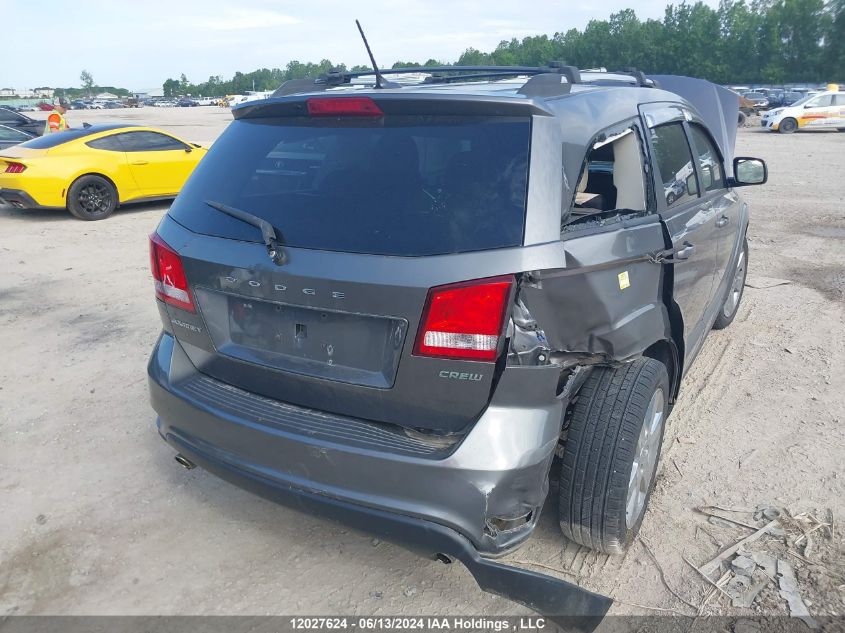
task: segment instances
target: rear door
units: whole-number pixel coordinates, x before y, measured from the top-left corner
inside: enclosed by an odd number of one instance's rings
[[[127,156],[132,174],[143,196],[149,197],[174,195],[178,193],[195,166],[196,160],[191,154],[193,149],[178,139],[162,133],[149,131],[133,131],[122,133],[119,137]]]
[[[525,224],[531,116],[444,114],[409,114],[406,101],[402,113],[379,116],[269,116],[236,119],[209,151],[171,209],[159,233],[181,255],[197,306],[196,316],[174,308],[174,331],[197,368],[213,378],[275,399],[315,409],[446,433],[461,430],[482,412],[490,399],[496,366],[492,358],[427,350],[451,345],[494,352],[503,349],[505,332],[458,330],[453,325],[469,315],[454,298],[478,290],[478,279],[505,276],[504,285],[487,286],[473,296],[498,300],[519,269]],[[204,204],[210,199],[257,215],[274,225],[285,240],[288,260],[282,267],[272,264],[257,229]],[[429,337],[417,338],[431,288],[472,280],[471,284],[446,290],[430,311],[437,322]]]
[[[831,120],[831,125],[841,129],[845,129],[845,93],[836,93],[833,97],[833,110]]]
[[[690,358],[696,354],[706,332],[706,313],[711,298],[719,253],[717,218],[718,214],[711,200],[701,197],[698,172],[687,132],[689,113],[674,105],[655,104],[642,107],[648,129],[651,152],[655,165],[655,185],[661,217],[669,235],[674,253],[671,257],[674,301],[678,304],[683,318],[685,357]]]

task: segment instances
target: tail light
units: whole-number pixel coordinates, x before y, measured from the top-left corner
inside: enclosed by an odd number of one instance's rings
[[[436,287],[429,290],[414,350],[414,355],[469,360],[492,361],[496,359],[511,291],[514,285],[514,277],[504,276]]]
[[[384,114],[377,104],[369,97],[341,97],[339,98],[312,98],[307,100],[307,108],[309,116],[315,117],[322,116],[349,116],[372,117],[380,117]]]
[[[5,173],[9,173],[16,174],[21,173],[25,171],[27,167],[23,164],[18,162],[7,162],[7,167],[6,165]]]
[[[156,295],[160,299],[176,307],[194,313],[195,309],[180,256],[168,246],[157,233],[151,233],[150,238],[150,260]]]

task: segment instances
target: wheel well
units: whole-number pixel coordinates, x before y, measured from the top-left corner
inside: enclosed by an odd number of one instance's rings
[[[121,201],[120,196],[120,191],[115,182],[109,177],[104,174],[95,172],[90,172],[88,173],[81,174],[75,178],[67,188],[67,192],[65,196],[66,204],[67,206],[67,198],[73,185],[80,179],[89,176],[96,176],[102,178],[111,184],[117,194],[117,206],[119,206]]]
[[[664,339],[654,343],[643,352],[643,356],[657,360],[666,366],[669,376],[669,380],[671,392],[670,402],[674,403],[676,397],[679,389],[680,379],[680,369],[678,359],[678,353],[675,343]]]

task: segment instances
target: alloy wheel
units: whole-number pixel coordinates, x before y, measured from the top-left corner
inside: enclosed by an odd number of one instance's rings
[[[86,185],[80,189],[77,199],[81,208],[86,212],[92,214],[103,214],[108,212],[111,206],[111,193],[105,185],[97,183],[92,183]]]
[[[736,310],[742,295],[745,279],[745,253],[743,249],[740,253],[730,291],[723,307],[723,313],[726,318],[730,318]]]
[[[652,396],[646,411],[640,433],[635,450],[635,456],[630,475],[626,503],[626,525],[630,530],[636,524],[644,510],[646,500],[656,469],[664,421],[664,409],[665,397],[663,389],[657,389]]]

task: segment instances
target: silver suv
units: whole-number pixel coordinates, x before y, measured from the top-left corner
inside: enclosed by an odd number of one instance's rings
[[[563,537],[604,552],[622,553],[642,523],[655,477],[664,429],[681,382],[711,329],[728,327],[738,311],[748,262],[748,210],[735,188],[766,181],[765,163],[753,158],[733,158],[737,95],[698,79],[580,71],[559,65],[540,68],[468,68],[408,69],[417,82],[380,83],[407,71],[390,70],[385,78],[345,72],[283,85],[272,98],[237,106],[232,122],[191,177],[150,240],[152,268],[163,329],[149,364],[150,389],[161,435],[188,469],[197,464],[245,488],[401,542],[445,562],[462,560],[482,586],[552,616],[601,616],[611,601],[565,582],[494,561],[529,538],[547,501],[550,471],[559,479],[558,514]]]

